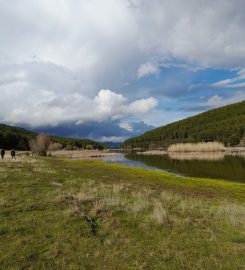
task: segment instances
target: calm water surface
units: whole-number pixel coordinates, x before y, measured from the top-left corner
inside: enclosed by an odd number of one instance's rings
[[[148,169],[152,169],[170,172],[175,174],[189,176],[206,178],[223,179],[233,181],[241,182],[245,183],[245,157],[239,156],[210,155],[199,156],[186,156],[180,155],[171,157],[167,155],[144,155],[128,154],[128,155],[116,157],[105,158],[105,161],[113,163],[121,164],[129,166],[142,167]]]

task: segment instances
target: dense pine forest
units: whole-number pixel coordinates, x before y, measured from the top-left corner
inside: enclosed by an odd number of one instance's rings
[[[13,148],[19,150],[29,150],[29,141],[37,136],[37,133],[22,128],[10,126],[2,124],[0,124],[0,148],[8,149],[12,149]],[[52,142],[61,144],[63,148],[71,149],[82,148],[87,148],[88,146],[95,149],[102,149],[107,147],[106,145],[92,140],[86,139],[77,139],[61,137],[54,136],[50,136],[50,138]]]
[[[142,135],[126,140],[122,146],[124,148],[142,148],[146,149],[150,148],[152,149],[160,147],[166,147],[173,143],[198,142],[204,142],[217,141],[222,142],[227,146],[236,146],[243,142],[244,144],[245,136],[245,101],[240,102],[208,111],[192,117],[166,125],[147,132]]]

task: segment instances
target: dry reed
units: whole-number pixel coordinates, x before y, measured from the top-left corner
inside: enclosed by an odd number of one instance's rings
[[[170,152],[182,152],[186,153],[197,152],[221,152],[225,150],[225,148],[223,144],[219,142],[204,142],[200,143],[182,143],[171,145],[168,147],[167,151]]]

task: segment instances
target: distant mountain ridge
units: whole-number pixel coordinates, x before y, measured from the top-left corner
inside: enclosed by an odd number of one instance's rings
[[[29,150],[29,140],[36,137],[38,133],[36,132],[31,131],[27,129],[3,124],[0,124],[0,148],[8,149],[12,149],[13,148],[19,150]],[[59,143],[63,145],[63,147],[70,147],[85,148],[89,145],[96,149],[97,148],[109,148],[106,144],[98,142],[88,139],[80,139],[70,138],[55,136],[50,135],[50,137],[53,143],[54,142]]]
[[[158,128],[149,131],[139,136],[131,138],[125,141],[122,146],[124,148],[151,148],[166,147],[174,143],[218,141],[222,142],[226,145],[235,146],[239,144],[245,137],[245,101],[237,103],[214,109],[202,113]]]
[[[119,148],[122,143],[121,142],[117,142],[105,141],[104,143],[109,146],[111,147],[109,148]]]

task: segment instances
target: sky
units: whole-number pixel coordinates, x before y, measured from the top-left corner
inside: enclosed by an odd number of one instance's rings
[[[101,141],[121,142],[127,138],[141,134],[146,131],[199,113],[214,108],[245,100],[245,0],[102,0],[0,0],[0,122],[32,129],[62,136],[89,138]]]

